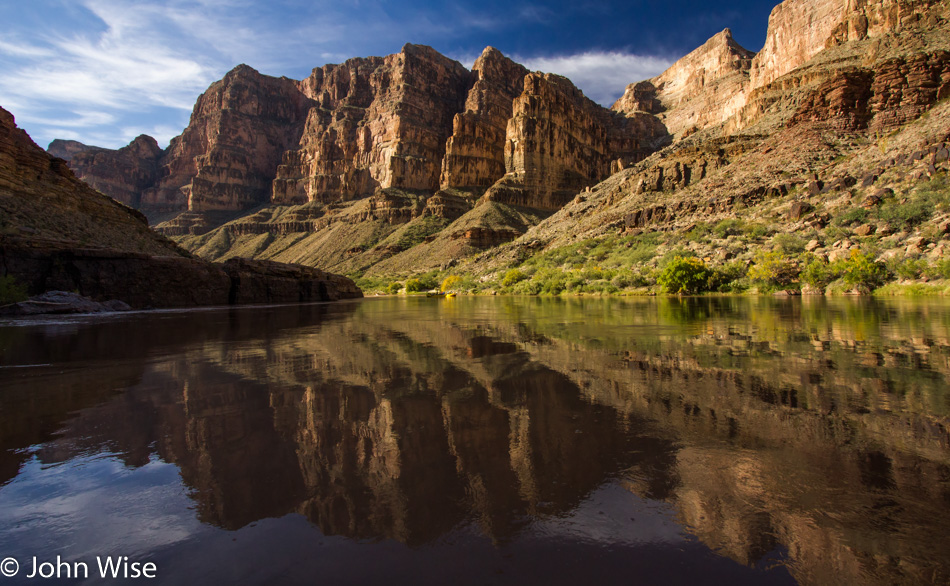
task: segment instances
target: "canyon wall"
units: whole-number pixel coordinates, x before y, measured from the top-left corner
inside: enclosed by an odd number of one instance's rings
[[[668,133],[650,113],[615,114],[588,99],[564,77],[532,73],[488,46],[470,70],[426,46],[406,44],[400,53],[383,57],[358,58],[317,68],[303,81],[264,76],[246,65],[238,66],[199,97],[187,128],[162,154],[155,148],[144,149],[144,136],[119,152],[56,141],[51,146],[70,158],[83,179],[105,193],[158,217],[185,211],[202,214],[245,211],[261,204],[296,205],[314,202],[323,205],[362,199],[388,188],[431,194],[452,188],[472,202],[503,177],[515,190],[495,190],[490,198],[540,209],[558,209],[571,194],[600,180],[620,166],[643,159]]]
[[[929,9],[940,2],[936,0],[787,0],[774,8],[770,16],[765,44],[753,61],[750,73],[750,91],[763,86],[800,66],[825,49],[850,41],[862,40],[896,30],[903,25],[914,23],[927,14]]]
[[[489,46],[475,62],[473,69],[476,80],[467,97],[464,112],[454,115],[452,136],[448,140],[442,166],[440,185],[442,189],[455,188],[475,193],[479,195],[505,174],[505,149],[508,120],[512,118],[513,102],[524,91],[524,78],[528,73],[527,69],[505,57],[496,49]]]
[[[264,76],[246,65],[239,65],[199,97],[188,126],[182,134],[172,140],[161,163],[161,175],[156,185],[146,190],[141,197],[141,207],[159,211],[180,211],[243,210],[267,202],[270,197],[271,180],[283,153],[299,141],[311,102],[299,90],[294,80]]]
[[[587,98],[566,78],[552,74],[530,73],[524,79],[524,92],[513,102],[513,114],[508,122],[504,155],[506,175],[487,191],[484,198],[504,203],[551,210],[559,209],[579,191],[605,178],[615,169],[640,160],[655,150],[657,145],[667,134],[665,127],[651,114],[636,112],[628,116],[607,110]]]
[[[629,85],[624,94],[611,108],[616,111],[628,113],[637,111],[659,114],[671,134],[678,136],[691,131],[720,123],[739,110],[746,100],[749,72],[755,53],[742,48],[733,38],[730,30],[726,29],[710,39],[703,45],[678,61],[660,75],[650,80]]]
[[[49,152],[55,156],[55,152],[62,152],[70,157],[67,161],[77,177],[95,189],[131,207],[139,208],[141,193],[154,184],[158,177],[163,151],[152,136],[140,135],[125,147],[116,150],[91,147],[77,143],[73,145],[61,145],[51,144]]]
[[[828,109],[823,102],[834,102],[842,97],[854,103],[850,109],[866,107],[855,103],[870,100],[889,103],[875,106],[878,111],[902,108],[915,114],[896,115],[891,118],[906,121],[923,111],[901,103],[901,91],[888,93],[885,86],[942,86],[942,69],[934,72],[934,65],[917,63],[921,61],[941,62],[942,58],[931,53],[912,57],[903,56],[908,63],[887,63],[888,72],[873,72],[869,65],[891,48],[871,47],[863,54],[843,54],[821,65],[803,66],[824,51],[852,42],[878,37],[908,27],[935,28],[941,20],[932,8],[939,2],[931,0],[786,0],[774,8],[770,16],[765,43],[757,54],[740,47],[727,28],[656,77],[630,85],[611,109],[620,112],[647,112],[657,114],[674,136],[680,138],[730,120],[725,132],[735,132],[752,124],[779,99],[805,86],[823,86],[822,92],[835,94],[807,98],[819,109]],[[876,78],[877,98],[870,98],[870,81],[865,89],[858,77]],[[846,117],[869,120],[874,113],[853,115],[847,112]],[[865,73],[840,72],[854,66],[865,68]],[[804,68],[793,80],[783,78],[799,68]],[[907,43],[897,53],[907,53],[914,43]],[[794,120],[804,120],[808,115],[798,114]]]
[[[273,184],[272,202],[286,204],[320,201],[326,203],[369,196],[378,188],[392,187],[411,190],[437,190],[446,140],[452,132],[453,116],[461,109],[472,81],[472,74],[458,63],[425,46],[406,44],[400,53],[383,58],[353,59],[341,65],[329,65],[317,69],[298,86],[317,105],[309,111],[299,147],[284,153]]]

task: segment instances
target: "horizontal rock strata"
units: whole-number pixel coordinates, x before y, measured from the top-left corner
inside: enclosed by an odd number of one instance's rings
[[[76,178],[62,159],[54,158],[34,144],[24,132],[16,127],[14,117],[0,108],[0,212],[0,277],[11,277],[31,295],[53,290],[73,291],[97,301],[120,300],[135,308],[219,305],[234,303],[324,301],[363,296],[351,280],[310,268],[275,263],[235,262],[222,266],[193,258],[173,243],[149,229],[142,214],[99,193]]]

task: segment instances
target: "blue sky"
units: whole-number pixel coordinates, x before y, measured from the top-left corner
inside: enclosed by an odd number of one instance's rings
[[[395,53],[407,42],[429,45],[469,67],[485,46],[492,45],[531,69],[565,74],[591,98],[609,107],[628,83],[651,77],[722,29],[730,26],[739,44],[757,51],[764,41],[768,15],[776,1],[734,0],[728,3],[693,1],[560,1],[484,0],[480,2],[325,0],[142,0],[3,0],[0,9],[0,105],[14,114],[18,123],[43,147],[56,137],[112,148],[123,146],[140,133],[152,134],[163,147],[185,127],[197,96],[236,64],[245,63],[266,74],[303,79],[312,68],[354,57]]]

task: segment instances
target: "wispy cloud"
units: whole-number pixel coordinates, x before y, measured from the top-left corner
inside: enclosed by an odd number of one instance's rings
[[[672,61],[663,57],[647,56],[618,52],[586,52],[574,55],[518,58],[514,58],[532,70],[559,74],[568,78],[590,98],[596,102],[608,107],[622,95],[625,88],[628,84],[656,76],[671,65]]]
[[[555,14],[541,3],[515,1],[503,16],[482,4],[414,5],[393,6],[381,0],[313,0],[274,0],[266,4],[251,0],[152,0],[143,3],[124,0],[78,0],[68,3],[64,17],[45,0],[22,4],[23,22],[0,31],[0,105],[10,110],[41,145],[55,138],[72,138],[100,146],[117,148],[141,132],[151,132],[162,145],[181,131],[198,95],[237,63],[246,63],[266,74],[303,78],[314,67],[356,56],[384,55],[409,42],[420,42],[463,54],[462,63],[470,67],[475,58],[467,52],[480,49],[476,40],[492,34],[504,36],[522,26],[544,27]],[[669,64],[665,59],[618,52],[588,52],[558,56],[513,58],[532,69],[566,75],[593,100],[609,106],[628,83],[656,75]]]

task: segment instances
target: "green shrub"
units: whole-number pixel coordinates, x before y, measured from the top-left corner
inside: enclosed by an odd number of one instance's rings
[[[537,295],[541,293],[541,282],[532,279],[530,280],[524,280],[518,283],[514,287],[514,293],[524,295]]]
[[[773,246],[779,249],[786,255],[796,255],[804,252],[806,244],[804,239],[794,234],[786,233],[781,233],[775,235],[772,239]]]
[[[731,235],[740,235],[743,231],[743,222],[738,219],[728,219],[718,222],[712,229],[713,233],[720,238],[725,238]]]
[[[928,264],[924,259],[905,258],[889,264],[888,269],[901,278],[913,280],[921,277],[928,268]]]
[[[769,226],[759,223],[751,223],[746,225],[744,232],[749,238],[756,239],[760,239],[770,235],[774,232]]]
[[[654,283],[643,274],[644,273],[631,270],[618,271],[610,281],[613,286],[619,289],[623,289],[641,287],[645,287]]]
[[[421,290],[432,290],[438,288],[440,284],[439,272],[437,269],[418,276],[421,286]]]
[[[934,279],[950,279],[950,259],[941,259],[924,269],[923,273],[926,277]]]
[[[506,272],[500,284],[504,287],[511,287],[517,283],[522,281],[528,278],[523,272],[517,269],[511,269]]]
[[[800,275],[801,281],[816,288],[823,290],[833,281],[838,278],[837,273],[827,261],[811,255],[806,261]]]
[[[426,290],[421,280],[416,278],[408,280],[406,284],[406,289],[407,293],[420,292]]]
[[[714,274],[700,259],[677,256],[668,262],[658,278],[658,282],[666,292],[677,294],[690,294],[702,292],[708,290],[710,279]]]
[[[28,295],[26,287],[18,283],[12,275],[6,275],[0,278],[0,305],[4,305],[13,303],[17,303],[28,299]]]
[[[871,291],[886,282],[887,270],[883,264],[876,261],[871,256],[854,249],[848,258],[838,261],[834,265],[835,270],[840,273],[843,280],[847,285],[854,287],[865,287]]]
[[[754,264],[748,269],[748,276],[751,281],[766,289],[772,289],[786,287],[798,280],[799,272],[796,262],[777,251],[760,251],[756,255]]]
[[[709,281],[709,289],[722,292],[740,292],[746,289],[747,285],[743,282],[747,274],[747,268],[745,263],[741,261],[733,261],[714,268],[713,273]]]
[[[387,294],[394,295],[399,293],[402,288],[402,284],[398,282],[392,282],[386,287],[385,291]]]
[[[935,209],[934,203],[926,200],[913,200],[903,204],[897,203],[889,203],[880,207],[878,213],[878,217],[886,222],[891,226],[898,229],[911,229],[921,224],[932,217]]]
[[[837,226],[849,226],[856,223],[862,223],[866,222],[870,214],[869,210],[859,207],[855,207],[835,217],[832,223]]]

